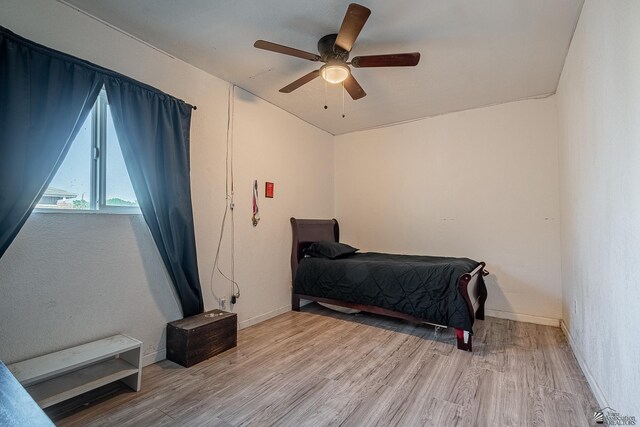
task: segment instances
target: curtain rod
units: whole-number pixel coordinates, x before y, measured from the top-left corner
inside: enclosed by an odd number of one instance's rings
[[[98,65],[91,62],[32,41],[14,33],[10,30],[0,25],[0,36],[6,37],[19,44],[43,54],[51,56],[89,69],[109,77],[116,78],[137,86],[143,89],[160,95],[165,96],[184,103],[191,106],[195,111],[198,107],[192,106],[184,101],[160,90],[152,86],[120,73]]]

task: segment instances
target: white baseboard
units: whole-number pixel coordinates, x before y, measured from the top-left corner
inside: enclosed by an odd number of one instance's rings
[[[601,408],[605,408],[609,406],[603,392],[602,391],[588,367],[582,354],[568,330],[563,320],[560,320],[560,327],[566,337],[576,359],[587,381],[590,386],[594,396]]]
[[[287,305],[277,309],[249,319],[239,322],[239,329],[243,329],[261,322],[269,319],[278,315],[291,311],[291,305]]]
[[[550,318],[546,317],[529,315],[490,309],[485,308],[485,315],[487,316],[517,321],[537,324],[556,327],[560,327],[560,319]]]
[[[142,360],[142,367],[147,366],[158,362],[162,360],[166,359],[166,348],[164,348],[149,354],[143,355]]]

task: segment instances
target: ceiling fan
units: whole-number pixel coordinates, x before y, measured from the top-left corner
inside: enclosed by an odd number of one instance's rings
[[[318,49],[319,55],[294,48],[262,40],[255,41],[254,47],[317,62],[325,62],[322,67],[307,74],[281,89],[280,92],[289,93],[320,76],[329,83],[343,83],[345,89],[354,101],[363,97],[367,94],[353,76],[349,65],[356,68],[379,67],[416,66],[420,59],[420,52],[362,56],[353,57],[348,63],[349,55],[358,36],[371,13],[370,9],[352,2],[348,8],[338,33],[326,35],[318,41]]]

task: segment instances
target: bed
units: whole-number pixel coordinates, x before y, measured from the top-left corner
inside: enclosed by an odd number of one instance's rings
[[[299,311],[301,299],[343,307],[402,319],[417,323],[427,323],[442,327],[451,327],[455,329],[458,350],[472,351],[472,328],[475,319],[484,319],[484,306],[487,296],[487,292],[483,277],[488,274],[484,269],[485,263],[463,258],[435,257],[373,253],[358,253],[334,259],[304,255],[313,244],[319,242],[339,242],[339,226],[337,220],[296,219],[291,217],[292,241],[291,265],[292,271],[292,310]]]

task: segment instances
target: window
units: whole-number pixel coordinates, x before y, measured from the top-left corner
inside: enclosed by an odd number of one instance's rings
[[[137,200],[125,164],[110,112],[106,93],[103,88],[92,110],[72,144],[62,164],[36,207],[42,211],[52,209],[58,211],[68,210],[131,213],[139,213]]]

